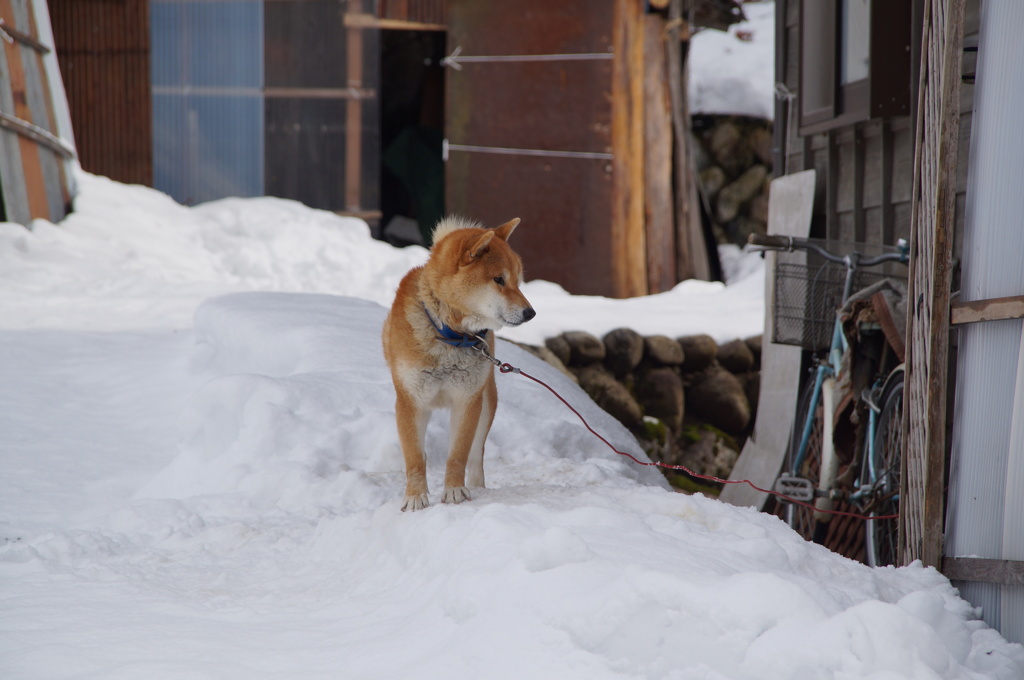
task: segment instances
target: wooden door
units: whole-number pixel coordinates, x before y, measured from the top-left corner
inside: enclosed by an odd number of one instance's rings
[[[636,17],[622,17],[632,7],[639,18],[640,3],[617,0],[524,0],[514,3],[453,0],[449,4],[448,33],[446,137],[446,210],[496,225],[517,216],[523,221],[512,242],[523,257],[527,278],[555,281],[573,293],[623,297],[647,293],[642,185],[644,168],[631,157],[642,153],[643,128],[629,97],[629,82],[621,76],[624,60],[635,51],[628,42]]]

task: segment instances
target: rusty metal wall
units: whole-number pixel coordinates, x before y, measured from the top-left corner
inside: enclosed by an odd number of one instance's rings
[[[446,0],[379,0],[377,12],[379,18],[445,26],[447,17]]]
[[[69,105],[79,158],[83,169],[127,183],[152,184],[150,65],[149,13],[147,0],[50,0],[49,5],[56,49]]]
[[[612,247],[613,198],[612,145],[612,58],[613,2],[581,0],[553,4],[538,0],[519,3],[485,3],[464,0],[452,2],[448,26],[448,53],[459,50],[458,65],[447,69],[446,134],[449,144],[446,174],[446,209],[495,225],[517,216],[524,221],[515,236],[515,247],[523,255],[528,277],[555,281],[574,293],[614,295],[612,262],[617,256]]]

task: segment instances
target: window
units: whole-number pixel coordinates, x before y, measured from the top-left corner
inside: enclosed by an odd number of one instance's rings
[[[911,20],[912,0],[800,0],[800,134],[809,134],[864,120],[908,114],[910,110],[911,56],[912,27]]]

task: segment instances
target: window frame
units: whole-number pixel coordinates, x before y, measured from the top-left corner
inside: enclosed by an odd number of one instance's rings
[[[799,49],[799,130],[801,135],[812,134],[876,118],[886,118],[910,113],[912,73],[911,55],[912,31],[911,17],[913,0],[870,0],[869,72],[866,78],[844,84],[840,83],[841,19],[839,0],[800,0]]]

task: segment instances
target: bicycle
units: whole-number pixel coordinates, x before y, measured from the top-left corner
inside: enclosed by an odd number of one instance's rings
[[[836,514],[864,518],[865,561],[872,567],[896,563],[901,459],[904,367],[898,351],[882,324],[850,319],[851,309],[864,304],[882,304],[870,296],[886,288],[899,292],[893,277],[863,270],[893,262],[907,264],[909,248],[902,240],[895,251],[869,257],[857,250],[840,255],[811,239],[753,234],[748,241],[758,249],[792,253],[803,250],[808,263],[778,263],[775,272],[775,305],[773,342],[798,345],[815,352],[812,363],[813,380],[806,381],[801,392],[783,468],[774,485],[775,492],[815,508],[783,501],[783,519],[806,539],[823,544],[830,540],[831,518]],[[848,434],[836,438],[834,427],[853,428],[852,448]],[[842,405],[835,402],[839,384],[847,385]],[[856,342],[851,341],[843,321],[849,322]]]

